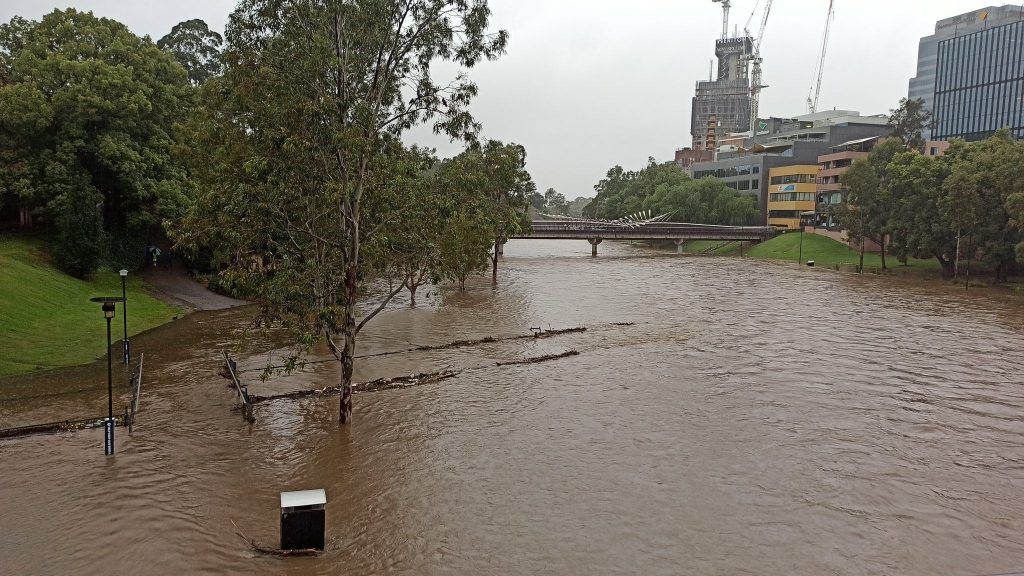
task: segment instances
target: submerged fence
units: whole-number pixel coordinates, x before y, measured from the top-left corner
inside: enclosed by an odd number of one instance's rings
[[[0,428],[0,438],[11,438],[31,435],[80,430],[103,427],[106,416],[97,416],[89,418],[73,419],[8,428]],[[114,416],[115,425],[127,427],[130,433],[135,422],[140,402],[144,355],[140,354],[138,363],[128,380],[128,386],[132,393],[130,404],[125,406],[124,413]]]
[[[226,374],[231,380],[237,392],[237,396],[243,403],[242,409],[244,418],[251,423],[255,423],[255,418],[253,414],[253,405],[246,386],[241,383],[238,377],[237,363],[228,355],[227,351],[222,351],[225,366]]]
[[[129,386],[132,391],[132,397],[124,419],[129,432],[131,433],[135,420],[139,405],[141,390],[144,354],[140,354],[138,363],[129,381]]]

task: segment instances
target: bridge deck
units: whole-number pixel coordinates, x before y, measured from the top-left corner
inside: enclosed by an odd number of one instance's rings
[[[549,239],[607,239],[636,240],[658,239],[677,240],[727,240],[760,241],[771,239],[778,231],[771,227],[739,226],[724,226],[659,222],[630,226],[580,221],[560,221],[544,220],[532,222],[532,231],[526,234],[516,236],[512,238]]]

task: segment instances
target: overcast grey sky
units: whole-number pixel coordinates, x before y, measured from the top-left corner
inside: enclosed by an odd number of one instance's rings
[[[675,149],[689,145],[690,104],[696,80],[706,78],[721,25],[721,8],[710,0],[491,0],[494,26],[510,30],[508,53],[499,60],[480,65],[470,73],[481,89],[472,111],[484,125],[484,136],[526,145],[529,168],[541,192],[552,186],[570,198],[593,194],[593,186],[615,163],[632,170],[643,166],[649,156],[669,161]],[[935,21],[991,4],[969,0],[837,0],[819,109],[834,108],[858,110],[866,114],[885,113],[906,95],[908,79],[915,74],[918,39],[933,32]],[[762,93],[761,116],[792,116],[805,111],[829,0],[776,0],[762,46],[764,78],[769,87]],[[145,1],[141,0],[2,0],[0,18],[5,22],[15,15],[36,19],[56,8],[70,6],[122,21],[137,33],[159,38],[179,21],[198,17],[222,32],[234,0]],[[419,129],[408,140],[435,147],[445,156],[457,153],[460,147]],[[731,23],[744,27],[756,0],[733,0]]]

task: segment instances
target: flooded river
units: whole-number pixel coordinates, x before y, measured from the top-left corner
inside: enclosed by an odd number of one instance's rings
[[[588,327],[586,332],[540,340],[515,340],[462,349],[382,356],[359,361],[358,380],[453,368],[462,375],[436,384],[355,396],[355,424],[339,429],[336,397],[258,404],[253,427],[234,410],[235,395],[217,374],[219,349],[234,349],[244,370],[280,358],[273,342],[241,336],[250,312],[244,309],[194,314],[135,340],[146,359],[139,424],[131,436],[118,428],[116,457],[104,458],[100,430],[0,440],[0,574],[709,574],[840,574],[973,575],[1024,571],[1024,307],[1019,299],[982,290],[970,296],[946,286],[736,259],[678,257],[630,244],[603,243],[595,260],[585,242],[519,241],[508,244],[498,287],[483,277],[464,295],[442,288],[414,309],[400,302],[369,325],[358,350],[363,354],[471,338],[525,334],[532,327]],[[0,382],[0,426],[100,415],[106,408],[105,365]],[[235,528],[266,544],[277,543],[279,491],[323,487],[328,495],[328,551],[318,558],[283,559],[258,555],[235,535]],[[256,394],[335,384],[335,367],[323,363],[301,374],[260,383],[255,372],[244,372]],[[581,355],[539,364],[498,367],[494,363],[573,349]]]

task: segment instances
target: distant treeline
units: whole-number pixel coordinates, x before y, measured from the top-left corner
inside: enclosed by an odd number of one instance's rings
[[[756,195],[739,192],[728,187],[721,180],[710,178],[696,180],[689,177],[674,162],[658,163],[651,157],[646,167],[638,171],[626,171],[620,166],[613,167],[595,187],[597,195],[591,203],[583,209],[583,214],[589,217],[616,219],[648,209],[655,215],[670,214],[673,221],[706,224],[735,225],[757,225],[760,221],[760,213]]]

